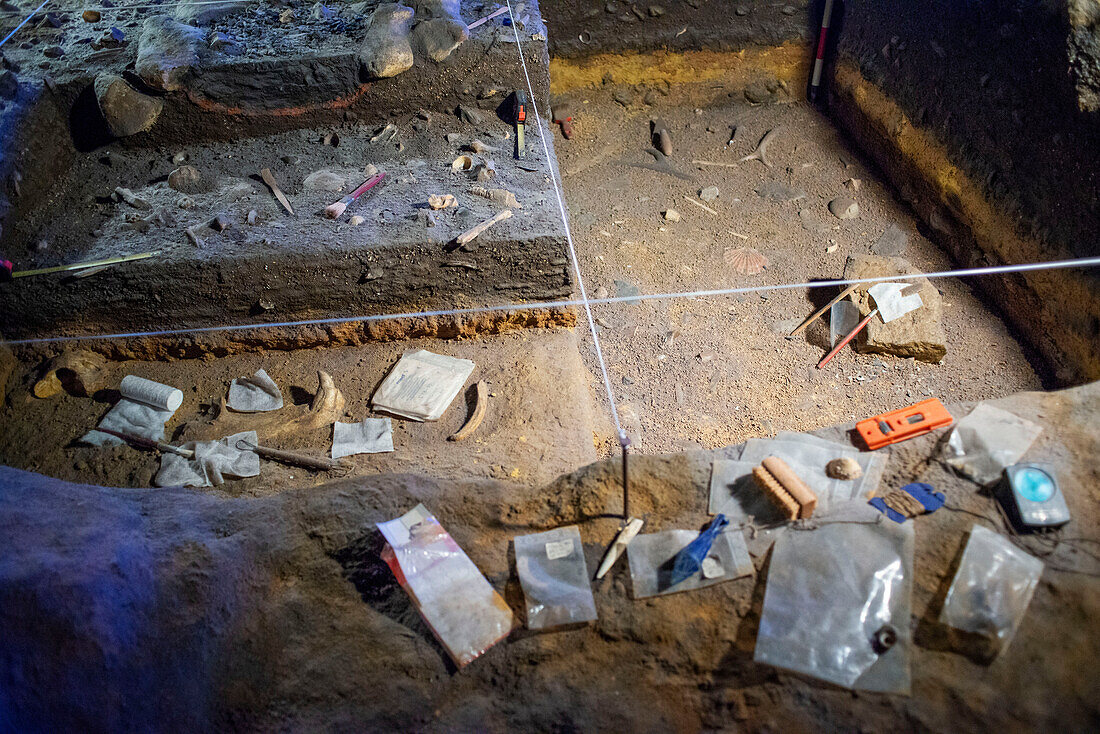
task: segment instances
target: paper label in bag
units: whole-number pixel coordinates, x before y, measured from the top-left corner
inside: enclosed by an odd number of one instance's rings
[[[570,538],[565,540],[557,541],[547,543],[545,547],[548,559],[553,560],[569,556],[573,550],[573,542]]]

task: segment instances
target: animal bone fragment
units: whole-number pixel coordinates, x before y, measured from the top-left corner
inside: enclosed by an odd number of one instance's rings
[[[51,359],[46,363],[44,376],[34,384],[33,392],[37,398],[47,398],[58,394],[64,390],[76,396],[90,396],[106,384],[106,376],[103,371],[107,360],[97,353],[83,350],[65,352]]]
[[[254,430],[268,441],[284,436],[297,435],[330,426],[343,415],[346,400],[335,386],[332,377],[323,371],[318,371],[319,386],[309,406],[287,406],[278,410],[256,414],[233,413],[226,408],[224,395],[219,400],[218,412],[211,421],[203,423],[190,423],[184,426],[182,438],[187,441],[214,440],[237,433]]]
[[[476,392],[474,408],[469,418],[463,426],[455,433],[448,438],[448,440],[457,442],[465,440],[479,427],[483,420],[486,412],[488,393],[487,384],[483,381],[478,381],[475,388]]]
[[[428,204],[431,209],[436,210],[445,209],[453,206],[457,206],[457,198],[450,194],[438,195],[432,195],[428,196]]]
[[[456,238],[456,242],[459,246],[464,247],[481,234],[492,226],[511,217],[513,212],[508,208],[490,219],[480,223],[460,235]]]
[[[754,151],[740,159],[740,163],[752,160],[758,160],[768,167],[772,167],[772,163],[767,160],[767,150],[768,146],[780,128],[777,127],[770,130],[763,136]]]
[[[124,201],[128,204],[142,210],[150,210],[152,207],[149,202],[137,196],[129,189],[121,187],[115,187],[114,192],[120,200]]]
[[[505,189],[501,189],[497,188],[489,189],[477,186],[472,186],[469,193],[491,200],[496,203],[509,208],[522,208],[522,206],[512,192]]]

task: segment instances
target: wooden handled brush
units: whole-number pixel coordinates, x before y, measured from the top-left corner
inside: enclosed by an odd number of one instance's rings
[[[352,192],[338,201],[326,207],[324,213],[327,218],[335,219],[341,216],[349,205],[355,201],[363,194],[370,190],[384,178],[385,173],[378,173],[367,180]]]
[[[790,468],[782,459],[773,456],[765,459],[760,466],[754,468],[752,474],[756,483],[769,498],[782,509],[790,520],[810,518],[816,508],[817,498],[813,492]]]

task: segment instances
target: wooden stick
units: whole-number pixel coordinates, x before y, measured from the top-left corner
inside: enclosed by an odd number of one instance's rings
[[[874,316],[878,314],[878,309],[876,308],[865,318],[818,363],[817,368],[823,368],[845,346],[867,325]]]
[[[132,444],[146,448],[156,449],[181,456],[187,458],[191,458],[195,455],[193,450],[180,448],[167,443],[119,431],[98,427],[93,430],[108,434]]]
[[[479,381],[476,385],[476,395],[474,408],[469,418],[463,426],[454,434],[447,439],[456,442],[465,440],[479,427],[483,420],[486,412],[488,393],[487,386],[484,381]]]
[[[852,293],[858,288],[860,284],[851,284],[843,290],[827,304],[813,313],[808,317],[794,330],[790,334],[788,338],[795,337],[803,331],[816,319],[828,311],[840,301]]]
[[[467,231],[459,235],[456,239],[458,245],[463,246],[469,243],[490,227],[498,223],[511,217],[513,213],[511,209],[506,209],[490,219],[480,223]]]
[[[274,177],[269,168],[265,168],[260,171],[261,177],[265,184],[270,187],[274,195],[279,202],[286,210],[289,214],[294,215],[294,211],[291,206],[287,198],[279,187]]]
[[[261,457],[299,466],[326,471],[344,468],[343,464],[337,460],[320,457],[316,457],[254,444],[242,439],[237,442],[237,450],[249,450]]]

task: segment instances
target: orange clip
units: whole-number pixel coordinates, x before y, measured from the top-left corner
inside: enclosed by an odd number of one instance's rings
[[[937,428],[953,424],[953,418],[938,399],[932,398],[918,403],[909,407],[881,414],[858,422],[855,427],[871,451],[876,449],[925,434]]]

